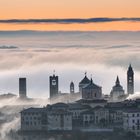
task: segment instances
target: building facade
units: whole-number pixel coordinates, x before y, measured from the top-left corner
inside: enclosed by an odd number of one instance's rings
[[[124,111],[123,116],[123,126],[124,130],[128,132],[132,132],[136,134],[138,136],[140,136],[140,109],[132,109],[134,110],[130,110]]]
[[[46,107],[42,108],[30,108],[22,111],[21,114],[21,130],[24,131],[63,131],[63,130],[67,131],[72,130],[72,113],[70,112],[66,109],[66,105],[62,103],[59,103],[51,106],[50,105]]]
[[[96,100],[97,99],[102,99],[102,88],[101,87],[96,85],[95,83],[94,85],[92,78],[90,82],[87,86],[86,86],[82,88],[82,99],[91,99],[89,100],[94,99]]]

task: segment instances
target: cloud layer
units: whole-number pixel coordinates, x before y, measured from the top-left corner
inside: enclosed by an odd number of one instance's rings
[[[126,90],[126,73],[129,63],[133,63],[132,64],[135,70],[135,90],[140,92],[139,82],[140,84],[140,64],[139,66],[140,58],[140,32],[31,32],[29,35],[29,32],[25,33],[21,32],[13,33],[5,33],[4,36],[2,32],[0,34],[0,46],[17,46],[19,49],[0,49],[0,92],[3,93],[12,92],[18,94],[18,78],[24,76],[22,77],[27,77],[28,93],[29,97],[48,97],[49,91],[49,77],[53,72],[55,68],[56,72],[60,77],[60,90],[63,92],[69,92],[69,85],[72,79],[75,84],[76,92],[78,89],[78,83],[83,77],[86,70],[90,79],[91,75],[93,75],[94,82],[103,87],[103,94],[109,94],[113,85],[114,85],[117,75],[119,75],[121,83]]]
[[[140,22],[140,17],[133,18],[129,17],[131,18],[126,17],[118,18],[112,18],[104,17],[101,17],[97,18],[89,18],[85,19],[79,18],[61,19],[10,19],[0,20],[0,23],[7,23],[9,24],[14,23],[18,24],[25,23],[23,24],[27,23],[25,24],[32,23],[47,23],[51,24],[49,23],[60,24],[73,24],[77,23],[79,24],[94,23],[98,23],[113,22]]]

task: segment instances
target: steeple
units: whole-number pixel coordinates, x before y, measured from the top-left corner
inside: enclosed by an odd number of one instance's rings
[[[117,75],[116,84],[116,85],[120,85],[119,77]]]
[[[133,69],[131,63],[128,68],[128,72],[126,73],[130,74],[134,74]]]

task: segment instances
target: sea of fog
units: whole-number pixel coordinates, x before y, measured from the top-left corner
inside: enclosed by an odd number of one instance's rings
[[[47,98],[49,95],[49,76],[52,75],[55,69],[57,75],[59,75],[59,90],[62,92],[69,93],[69,85],[72,80],[75,84],[75,90],[78,91],[78,83],[84,76],[85,70],[89,78],[92,76],[94,83],[95,83],[101,86],[104,94],[109,94],[113,85],[115,84],[116,76],[118,75],[120,79],[121,84],[126,92],[126,80],[127,66],[131,63],[135,71],[135,91],[138,92],[140,91],[140,32],[58,32],[47,32],[25,31],[16,31],[12,32],[8,31],[6,32],[1,31],[0,34],[0,94],[7,93],[11,93],[18,94],[18,77],[27,77],[28,97],[34,97]]]

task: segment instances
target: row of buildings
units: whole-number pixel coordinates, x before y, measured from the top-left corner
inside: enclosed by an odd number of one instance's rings
[[[99,99],[103,97],[102,94],[102,87],[97,85],[93,82],[92,77],[90,81],[87,76],[85,72],[85,76],[79,83],[79,92],[75,92],[75,87],[73,82],[70,83],[70,93],[73,94],[79,94],[82,98],[87,99]],[[110,99],[113,101],[117,101],[126,97],[125,92],[123,88],[120,83],[118,75],[116,81],[116,82],[112,89],[110,93]],[[49,80],[50,90],[50,99],[63,95],[64,95],[59,92],[59,77],[54,74],[52,75],[54,76],[50,76]],[[134,72],[132,66],[130,65],[127,72],[127,95],[134,94]],[[19,97],[22,99],[27,97],[26,79],[27,78],[19,78]]]
[[[127,93],[126,95],[122,85],[121,86],[120,81],[118,75],[115,84],[112,89],[110,93],[110,100],[113,101],[117,101],[125,99],[127,95],[134,94],[134,73],[133,69],[131,65],[129,65],[129,67],[127,71]],[[79,92],[78,92],[82,98],[87,99],[98,99],[103,98],[102,93],[102,87],[97,85],[93,82],[92,78],[91,77],[91,81],[87,76],[85,72],[85,76],[79,83]],[[59,77],[54,74],[52,75],[54,76],[50,76],[50,98],[57,97],[55,96],[59,96],[62,94],[59,94]],[[77,94],[74,89],[75,89],[74,83],[72,81],[70,84],[70,93],[73,94]]]
[[[46,107],[42,108],[32,108],[26,109],[21,112],[21,131],[25,132],[40,131],[44,131],[48,132],[53,131],[71,131],[76,130],[83,131],[88,131],[89,129],[92,131],[96,131],[97,129],[101,131],[106,129],[107,130],[115,130],[116,128],[121,130],[122,129],[127,132],[132,132],[136,134],[138,136],[140,136],[140,100],[132,101],[126,101],[114,103],[107,103],[106,101],[98,102],[98,100],[90,101],[82,102],[84,101],[79,100],[78,102],[66,104],[64,103],[58,103],[51,105],[47,105]]]
[[[125,100],[126,95],[121,85],[118,76],[116,82],[111,91],[110,100],[106,100],[102,94],[102,87],[97,85],[93,82],[92,77],[90,81],[85,73],[85,76],[79,84],[79,92],[77,93],[74,92],[74,85],[73,81],[70,85],[70,92],[72,96],[77,94],[82,95],[80,99],[74,102],[64,103],[60,102],[41,108],[32,108],[24,109],[21,113],[21,131],[60,131],[71,131],[75,130],[86,131],[90,130],[95,132],[97,129],[101,131],[106,129],[107,130],[122,129],[128,132],[134,132],[138,136],[140,136],[140,100],[131,101]],[[50,97],[51,99],[55,97],[61,96],[59,92],[59,87],[58,76],[52,75],[54,76],[50,76]],[[134,73],[132,68],[130,64],[127,73],[127,80],[128,94],[134,94]],[[118,102],[119,98],[123,98],[125,101]]]

